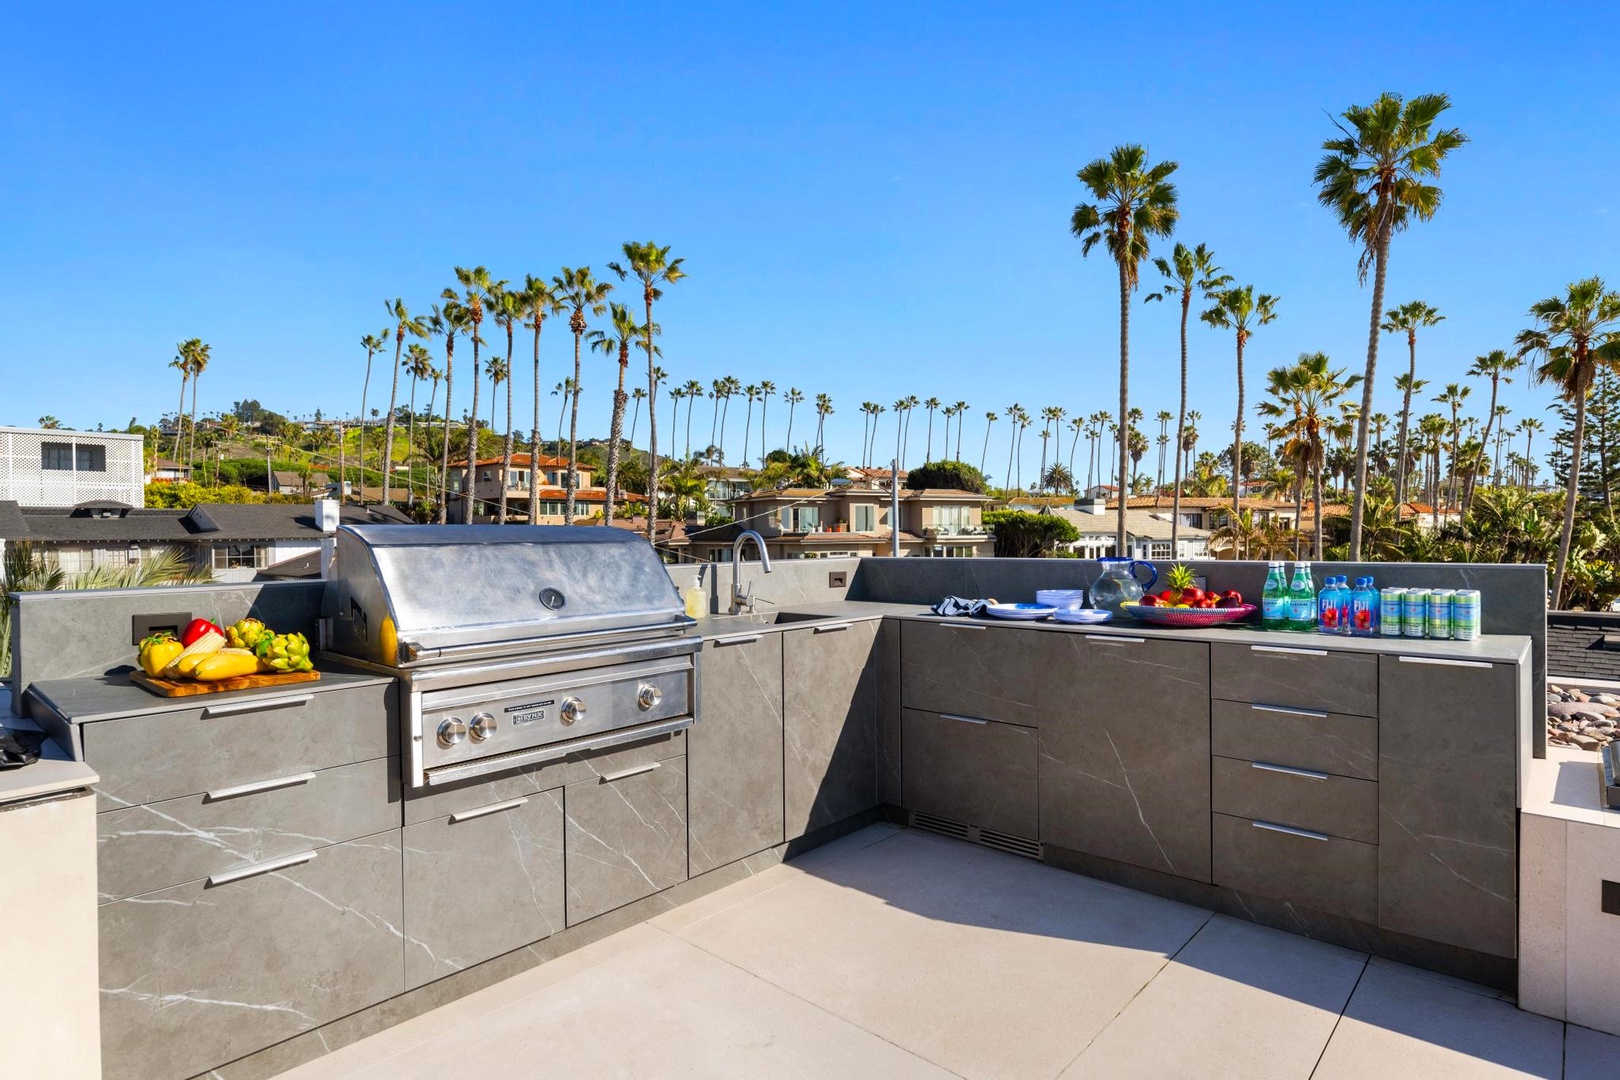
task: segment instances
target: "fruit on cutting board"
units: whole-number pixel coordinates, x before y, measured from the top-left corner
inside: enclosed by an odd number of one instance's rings
[[[168,631],[160,631],[149,636],[142,641],[139,654],[139,663],[143,671],[150,676],[157,676],[172,662],[184,652],[185,646]]]
[[[251,651],[255,649],[261,637],[269,631],[263,622],[256,618],[248,617],[237,621],[225,630],[228,647]]]
[[[313,670],[313,665],[309,657],[310,647],[306,638],[301,633],[283,634],[266,634],[260,638],[255,650],[262,670],[268,672],[287,673]]]
[[[192,676],[200,681],[219,681],[254,674],[259,670],[259,659],[248,649],[224,648],[202,658],[195,668]]]
[[[225,647],[225,638],[221,633],[210,631],[197,638],[172,660],[161,672],[164,677],[190,677],[197,664],[205,657],[220,650]]]
[[[216,624],[206,619],[198,618],[192,620],[180,634],[180,640],[184,646],[189,647],[209,633],[217,635],[224,639],[224,631]]]

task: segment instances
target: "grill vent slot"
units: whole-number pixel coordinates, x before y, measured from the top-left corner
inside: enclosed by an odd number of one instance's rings
[[[913,811],[910,815],[910,825],[915,828],[989,847],[1023,857],[1039,860],[1043,857],[1043,846],[1037,841],[981,828],[939,816]]]

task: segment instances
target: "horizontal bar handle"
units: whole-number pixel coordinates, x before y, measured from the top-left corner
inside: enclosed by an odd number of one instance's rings
[[[252,711],[306,705],[314,699],[314,694],[246,699],[204,706],[203,719]]]
[[[1330,714],[1326,711],[1252,703],[1251,710],[1298,716],[1314,719],[1327,719]]]
[[[986,625],[967,622],[948,622],[943,624],[956,629],[980,631],[987,629]]]
[[[1252,768],[1296,776],[1315,780],[1324,781],[1329,778],[1329,773],[1257,761],[1251,762]]]
[[[852,628],[852,624],[847,622],[840,623],[818,624],[812,627],[814,633],[818,634],[835,632],[848,630]]]
[[[1089,633],[1084,636],[1089,640],[1110,644],[1144,643],[1148,640],[1144,637],[1096,634]]]
[[[509,801],[490,805],[450,815],[449,820],[452,824],[485,816],[517,808],[527,804],[529,797],[520,797]]]
[[[1490,662],[1420,657],[1402,655],[1398,657],[1399,662],[1406,663],[1440,666],[1447,666],[1482,669],[1488,669],[1493,666]]]
[[[316,779],[316,772],[303,773],[227,787],[207,792],[204,797],[206,801],[222,800],[244,795],[268,791],[310,782]]]
[[[315,849],[210,876],[206,882],[211,888],[247,878],[285,869],[312,861],[318,856]]]
[[[757,634],[716,638],[710,639],[710,643],[718,647],[751,643],[761,640],[762,635]]]
[[[1250,645],[1251,651],[1290,655],[1313,656],[1327,656],[1327,650],[1304,648],[1261,645]]]
[[[990,722],[985,719],[966,716],[956,714],[940,713],[940,719],[956,721],[979,725],[985,725]]]
[[[1316,832],[1264,821],[1255,820],[1250,823],[1255,827],[1262,829],[1325,842],[1331,839],[1328,835]]]
[[[608,783],[655,770],[661,767],[660,761],[643,765],[609,774],[605,774],[600,777],[601,782]]]

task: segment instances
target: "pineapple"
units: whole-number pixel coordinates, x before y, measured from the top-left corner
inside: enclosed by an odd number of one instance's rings
[[[1179,563],[1172,566],[1167,573],[1167,581],[1170,605],[1174,607],[1190,607],[1192,600],[1190,594],[1196,591],[1194,575],[1189,567]]]

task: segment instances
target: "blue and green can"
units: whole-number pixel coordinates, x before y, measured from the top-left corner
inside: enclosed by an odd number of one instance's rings
[[[1429,589],[1409,588],[1405,591],[1402,601],[1403,615],[1401,623],[1403,636],[1413,638],[1426,637],[1428,616]]]
[[[1404,627],[1404,600],[1406,589],[1398,587],[1386,587],[1380,591],[1380,636],[1402,636]]]
[[[1482,599],[1479,590],[1457,590],[1452,597],[1452,609],[1451,613],[1452,637],[1457,640],[1474,640],[1479,636],[1482,618]]]
[[[1452,598],[1455,590],[1445,589],[1436,589],[1429,592],[1427,636],[1432,639],[1448,639],[1452,637]]]

